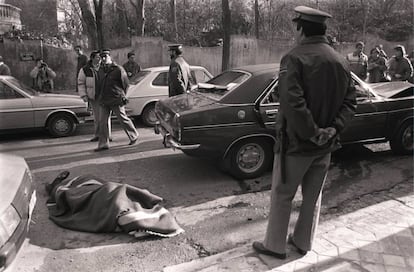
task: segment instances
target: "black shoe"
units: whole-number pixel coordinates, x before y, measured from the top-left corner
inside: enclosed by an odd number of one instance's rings
[[[137,137],[136,139],[132,140],[131,139],[128,145],[132,145],[136,144],[136,143],[138,139]]]
[[[98,137],[94,137],[90,139],[90,142],[96,142],[100,139]]]
[[[112,142],[113,140],[113,138],[109,138],[109,141]]]
[[[95,149],[94,148],[94,152],[99,152],[104,150],[108,150],[110,148],[106,146],[103,147],[99,147]]]
[[[259,253],[262,254],[274,257],[280,259],[286,259],[286,257],[287,257],[285,253],[277,253],[269,250],[265,248],[263,244],[260,242],[255,241],[252,245],[254,250]]]
[[[60,182],[64,180],[69,176],[70,172],[68,171],[63,171],[50,183],[45,185],[45,186],[46,191],[49,195],[55,186],[56,187]]]
[[[291,234],[288,235],[288,239],[287,243],[293,246],[299,254],[304,256],[305,255],[306,255],[308,251],[304,250],[300,248],[294,243],[293,239],[293,235]]]

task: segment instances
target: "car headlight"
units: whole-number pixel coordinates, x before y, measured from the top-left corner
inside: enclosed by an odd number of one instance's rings
[[[178,141],[181,141],[181,128],[180,117],[179,113],[176,113],[173,118],[172,123],[172,127],[175,131],[176,139],[177,137]]]
[[[0,214],[0,247],[4,245],[9,239],[11,237],[18,226],[21,220],[21,219],[18,213],[15,208],[11,205],[4,211],[4,212]]]

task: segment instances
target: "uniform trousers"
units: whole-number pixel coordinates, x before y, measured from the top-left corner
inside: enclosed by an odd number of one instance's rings
[[[315,233],[319,218],[322,190],[329,167],[331,157],[331,153],[314,156],[297,156],[285,155],[285,183],[281,182],[279,154],[276,153],[274,163],[272,178],[271,204],[267,229],[263,245],[269,250],[279,253],[286,253],[286,242],[292,205],[293,200],[299,185],[301,185],[303,199],[293,234],[293,241],[300,249],[308,251],[311,250],[313,238]]]
[[[117,119],[126,133],[131,142],[138,138],[138,133],[132,121],[126,114],[124,106],[111,106],[101,105],[100,119],[99,136],[99,141],[98,148],[109,147],[109,132],[108,121],[112,111],[116,115]]]
[[[102,108],[102,107],[98,101],[96,100],[90,100],[88,101],[91,106],[93,114],[94,122],[94,137],[99,137],[99,132],[100,116]],[[109,138],[111,138],[111,120],[112,119],[108,118],[108,126]]]

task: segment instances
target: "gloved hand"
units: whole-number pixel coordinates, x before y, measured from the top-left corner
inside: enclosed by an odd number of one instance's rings
[[[309,139],[312,141],[312,142],[319,146],[321,146],[327,143],[331,138],[335,136],[336,132],[336,129],[332,127],[328,127],[326,128],[319,128],[318,131],[317,135]]]

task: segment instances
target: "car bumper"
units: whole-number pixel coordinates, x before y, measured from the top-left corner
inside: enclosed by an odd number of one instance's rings
[[[165,147],[170,148],[182,150],[194,150],[199,148],[201,144],[182,144],[176,141],[170,133],[166,130],[158,123],[156,123],[154,127],[154,132],[157,134],[161,134],[163,137],[163,143]]]

